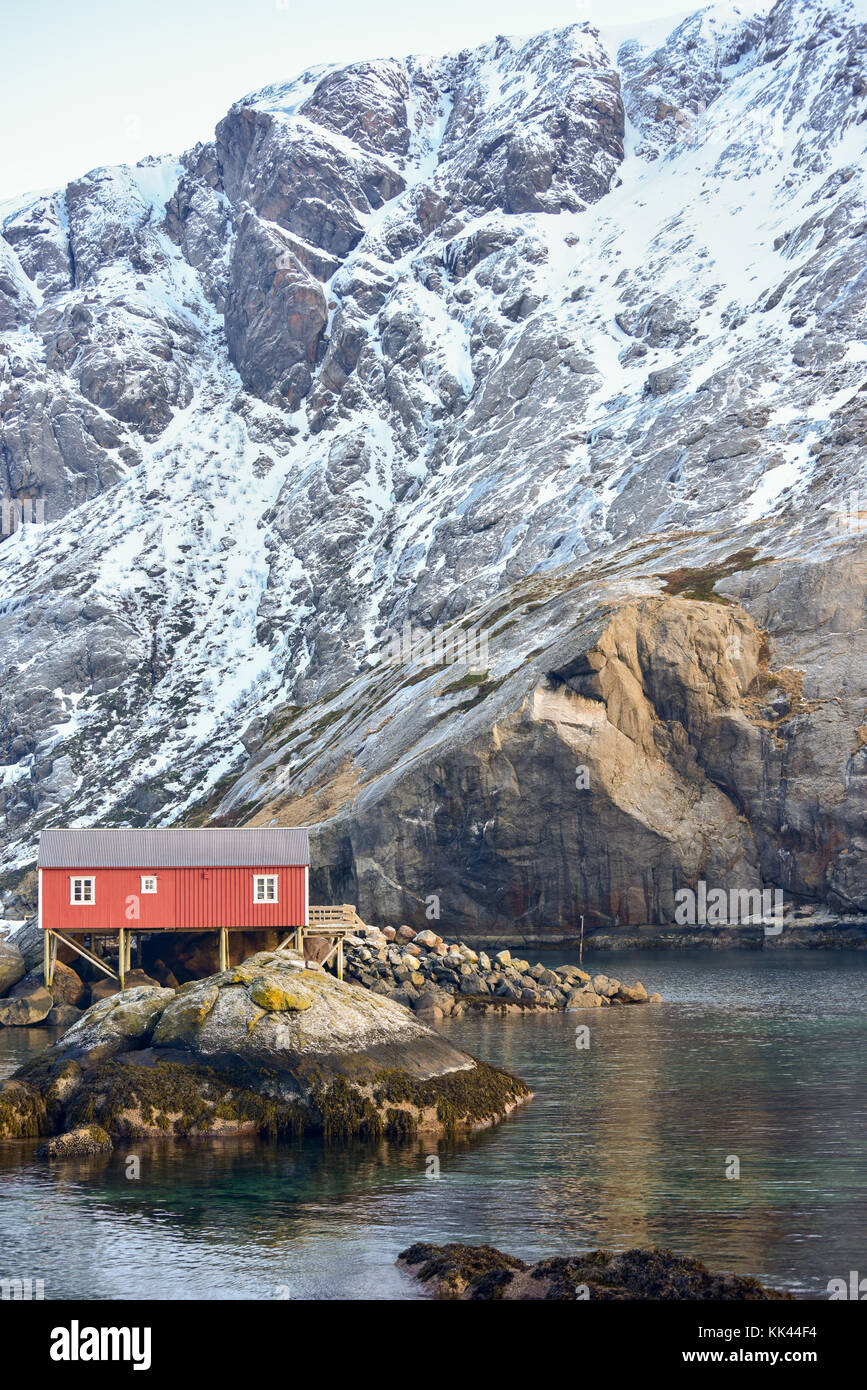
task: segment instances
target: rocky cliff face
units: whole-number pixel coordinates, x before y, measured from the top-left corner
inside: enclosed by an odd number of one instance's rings
[[[585,25],[436,60],[381,61],[307,73],[239,101],[208,142],[181,157],[92,172],[63,190],[0,209],[0,490],[8,500],[44,502],[47,526],[24,525],[1,545],[0,810],[8,869],[32,863],[36,831],[50,823],[308,823],[314,830],[317,892],[356,901],[364,916],[424,924],[436,909],[448,931],[571,930],[582,912],[597,924],[670,920],[677,889],[701,880],[731,889],[768,885],[845,914],[867,911],[865,669],[865,165],[867,30],[856,4],[779,2],[762,18],[711,8],[683,22],[660,44],[637,37],[615,48]],[[470,661],[454,659],[470,630],[486,640]]]

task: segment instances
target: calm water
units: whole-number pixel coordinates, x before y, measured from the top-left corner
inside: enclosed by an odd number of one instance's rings
[[[127,1179],[124,1154],[52,1169],[32,1158],[36,1144],[0,1144],[0,1274],[43,1278],[48,1298],[417,1297],[413,1283],[392,1266],[398,1252],[416,1239],[486,1241],[525,1257],[652,1242],[697,1255],[713,1268],[752,1273],[779,1286],[824,1295],[829,1277],[867,1271],[867,999],[867,956],[837,954],[671,953],[592,957],[584,963],[662,991],[664,1006],[510,1018],[462,1019],[440,1028],[459,1044],[526,1077],[536,1098],[497,1129],[458,1146],[368,1147],[329,1151],[314,1139],[286,1146],[214,1141],[178,1148],[140,1146],[142,1177]],[[0,1075],[46,1044],[45,1032],[0,1030]],[[725,1163],[732,1154],[740,1159],[740,1180],[726,1180]],[[441,1177],[426,1178],[427,1153],[438,1152]],[[575,1048],[578,1025],[590,1027],[590,1048]]]

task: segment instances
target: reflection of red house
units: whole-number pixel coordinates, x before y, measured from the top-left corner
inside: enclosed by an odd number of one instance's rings
[[[51,829],[41,833],[38,862],[40,926],[47,932],[104,934],[165,931],[220,931],[222,944],[226,930],[295,930],[308,924],[309,844],[306,830],[293,828],[208,829]]]

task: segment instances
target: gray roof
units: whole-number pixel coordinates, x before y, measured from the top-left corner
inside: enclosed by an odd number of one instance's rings
[[[47,829],[40,833],[38,864],[40,868],[106,868],[119,867],[142,868],[203,867],[263,867],[310,864],[308,834],[304,828],[279,828],[115,829]]]

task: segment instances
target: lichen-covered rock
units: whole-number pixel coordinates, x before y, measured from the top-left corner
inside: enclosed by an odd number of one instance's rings
[[[142,1046],[152,1033],[166,1005],[175,997],[173,991],[156,987],[141,986],[115,993],[90,1007],[76,1024],[55,1044],[53,1055],[74,1058],[104,1058],[137,1046]]]
[[[316,1131],[331,1139],[390,1136],[399,1139],[421,1131],[448,1133],[478,1129],[499,1121],[530,1094],[523,1082],[462,1053],[399,1004],[320,971],[310,970],[297,952],[261,952],[236,967],[173,991],[139,987],[98,1003],[45,1054],[19,1071],[18,1079],[43,1098],[47,1121],[55,1131],[99,1122],[113,1136],[248,1132],[275,1135]]]

